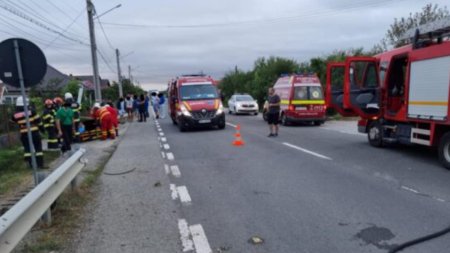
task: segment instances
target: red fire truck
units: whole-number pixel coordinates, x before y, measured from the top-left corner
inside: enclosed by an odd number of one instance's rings
[[[344,116],[359,116],[358,129],[360,133],[367,133],[369,143],[377,148],[389,143],[396,143],[412,145],[418,144],[437,148],[440,160],[444,167],[450,170],[450,117],[449,113],[450,73],[450,19],[446,19],[408,31],[403,39],[411,41],[410,45],[399,48],[371,57],[349,57],[342,63],[330,63],[327,68],[326,104]]]
[[[209,76],[201,75],[184,75],[169,82],[169,102],[170,116],[174,124],[178,125],[180,131],[185,131],[191,128],[203,126],[216,126],[220,129],[225,129],[225,115],[222,103],[220,99],[220,95],[216,86],[216,81]]]
[[[303,122],[311,122],[319,126],[325,121],[325,114],[326,108],[321,85],[318,77],[314,74],[298,74],[294,75],[281,76],[276,82],[273,88],[280,97],[281,101],[281,121],[283,125],[289,125],[290,123]]]

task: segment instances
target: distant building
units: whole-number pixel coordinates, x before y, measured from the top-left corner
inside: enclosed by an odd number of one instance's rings
[[[56,96],[57,94],[63,87],[67,85],[71,78],[68,75],[64,74],[53,67],[47,64],[47,71],[44,77],[40,83],[35,86],[31,88],[26,88],[27,94],[31,89],[38,94],[42,93],[48,94],[54,92]],[[5,92],[3,98],[5,103],[15,103],[16,98],[22,95],[21,94],[20,87],[17,87],[6,84],[4,84],[7,92]]]

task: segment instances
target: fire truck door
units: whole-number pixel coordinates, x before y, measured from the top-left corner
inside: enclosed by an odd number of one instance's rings
[[[362,118],[370,118],[375,116],[379,116],[380,112],[381,98],[381,88],[379,80],[378,70],[377,66],[378,60],[371,57],[347,57],[345,65],[344,88],[344,107],[350,108]]]
[[[326,101],[327,107],[335,109],[338,113],[344,116],[358,116],[349,108],[344,107],[344,83],[345,63],[329,63],[327,66],[327,72],[326,95]]]

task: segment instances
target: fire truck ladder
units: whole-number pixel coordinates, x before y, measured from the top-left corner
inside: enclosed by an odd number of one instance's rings
[[[446,37],[450,37],[450,15],[448,17],[421,25],[415,28],[412,28],[406,31],[403,36],[398,39],[401,41],[405,41],[413,43],[414,47],[419,46],[423,43],[428,41],[429,43],[435,39],[439,44]]]

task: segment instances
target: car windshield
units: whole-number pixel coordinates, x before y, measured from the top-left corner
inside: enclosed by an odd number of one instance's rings
[[[181,99],[184,100],[195,100],[210,99],[214,99],[218,98],[218,95],[216,87],[210,84],[203,84],[199,85],[192,85],[182,86],[180,90],[181,94]]]
[[[253,97],[252,97],[248,95],[244,95],[242,96],[236,96],[236,101],[243,102],[250,102],[254,101]]]
[[[294,95],[294,99],[301,100],[323,100],[323,93],[321,87],[317,86],[302,86],[300,87],[295,87]]]

